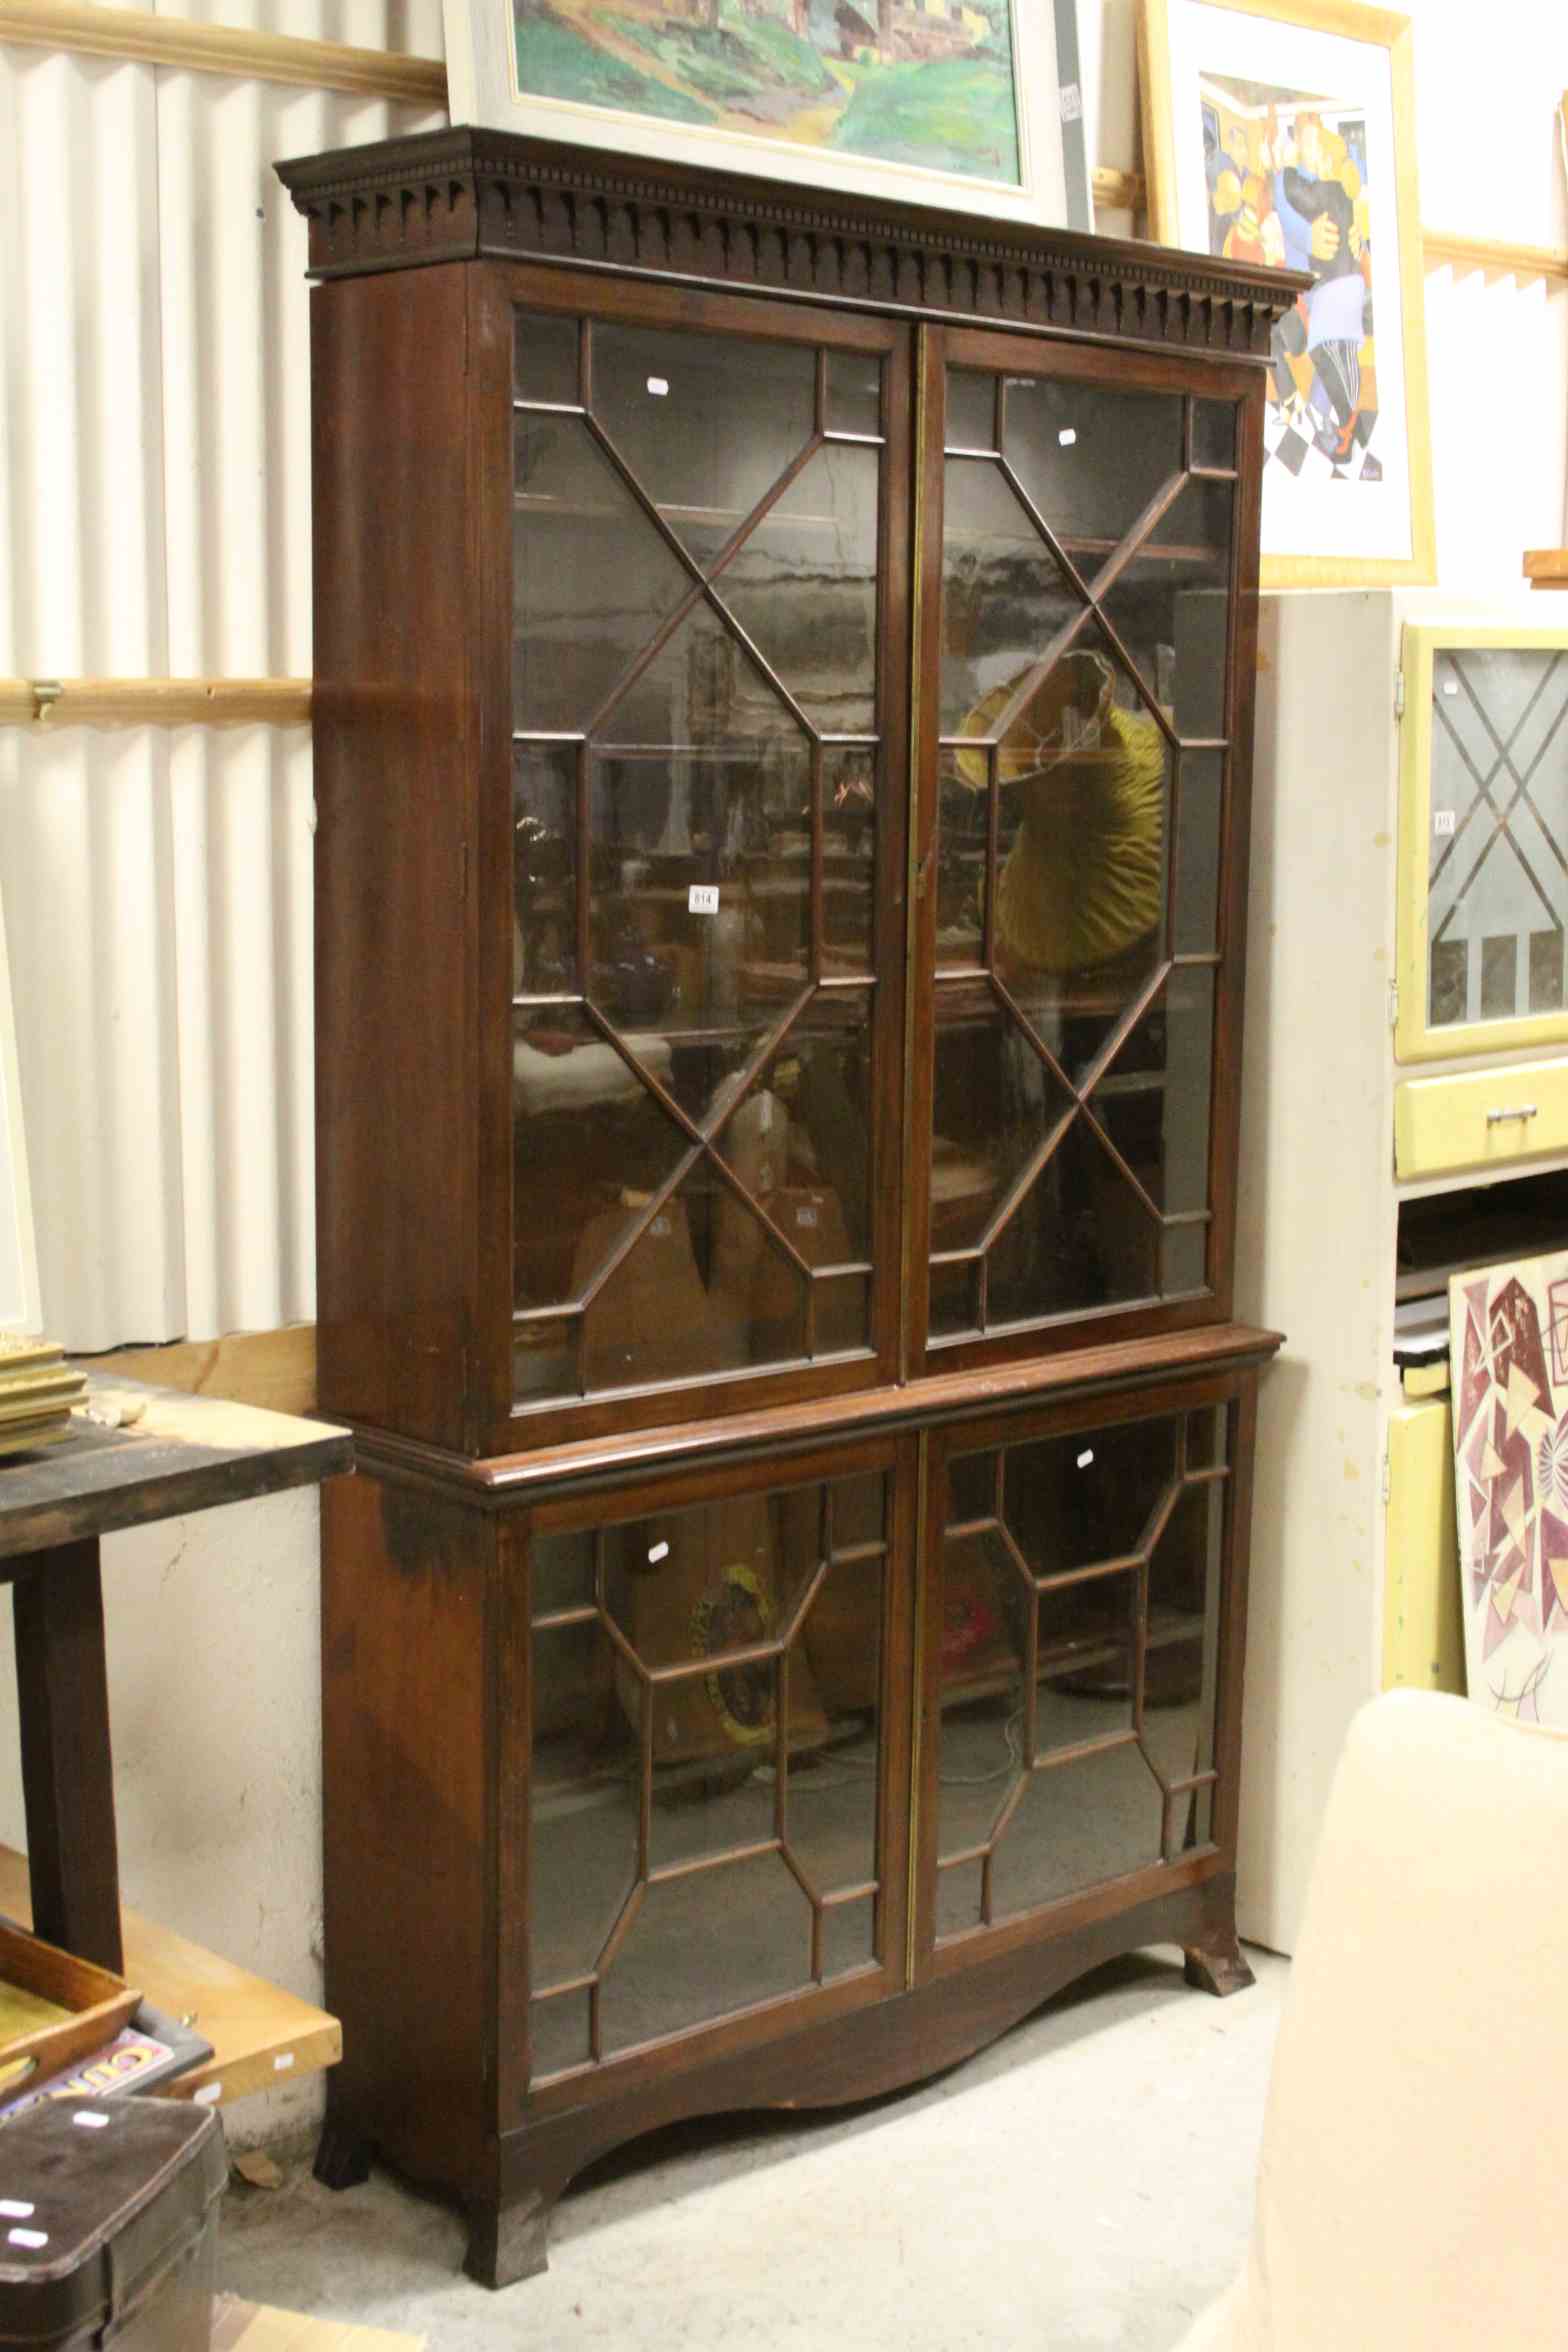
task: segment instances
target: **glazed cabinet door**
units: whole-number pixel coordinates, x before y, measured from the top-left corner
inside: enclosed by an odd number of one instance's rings
[[[930,330],[922,361],[919,942],[922,1022],[913,1101],[912,1363],[932,1370],[1222,1317],[1228,1309],[1256,562],[1257,403],[1250,370]]]
[[[496,559],[510,577],[512,1318],[512,1445],[869,1386],[896,1363],[897,1118],[907,787],[907,343],[899,327],[785,307],[509,271],[503,282],[511,356],[510,529]]]
[[[526,1538],[528,1606],[516,1639],[526,1703],[509,1721],[506,1775],[526,1837],[527,1863],[501,1942],[517,1969],[503,1986],[503,2064],[519,2065],[526,2040],[531,2105],[557,2106],[634,2084],[671,2063],[725,2052],[877,1999],[904,1982],[906,1936],[909,1635],[911,1443],[880,1441],[756,1469],[652,1480],[628,1496],[541,1507]]]
[[[925,1972],[962,1965],[1010,1940],[1070,1929],[1104,1909],[1104,1890],[1115,1884],[1118,1908],[1233,1864],[1252,1385],[1233,1377],[1190,1383],[1147,1402],[1105,1403],[959,1425],[928,1440],[918,1792],[920,1819],[916,1944]]]

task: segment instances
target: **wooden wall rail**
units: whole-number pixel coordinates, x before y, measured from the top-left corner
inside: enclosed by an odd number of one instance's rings
[[[196,22],[139,10],[92,4],[94,0],[0,0],[0,41],[133,60],[169,67],[342,91],[435,109],[447,105],[444,61]],[[1425,268],[1479,269],[1489,276],[1568,284],[1568,252],[1423,230]],[[1138,212],[1143,208],[1144,185],[1141,173],[1102,166],[1093,173],[1093,198],[1097,209]]]
[[[265,724],[285,727],[310,723],[313,687],[307,678],[162,678],[0,679],[0,725],[119,727]]]

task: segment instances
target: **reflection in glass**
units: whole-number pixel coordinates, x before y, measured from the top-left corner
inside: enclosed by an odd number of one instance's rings
[[[591,1607],[593,1550],[603,1559],[603,1620],[535,1628],[533,1819],[536,1923],[531,1960],[535,1990],[597,1976],[606,2054],[864,1965],[872,1958],[878,1880],[885,1479],[861,1474],[821,1485],[757,1492],[618,1522],[593,1534],[534,1537],[535,1617],[563,1604]],[[551,2068],[582,2062],[560,2021],[550,2020]],[[829,1526],[837,1552],[852,1538],[856,1557],[824,1559]],[[608,1960],[603,1957],[617,1921],[630,1929]]]
[[[1180,754],[1179,784],[1180,812],[1176,835],[1176,880],[1173,949],[1176,954],[1210,954],[1216,949],[1225,763],[1222,753],[1185,751]]]
[[[832,434],[881,435],[882,364],[874,355],[840,351],[828,353],[825,429]]]
[[[823,754],[823,951],[825,968],[834,973],[872,972],[875,925],[876,813],[880,758],[876,745],[832,747]]]
[[[986,724],[1017,684],[1022,671],[1082,619],[1085,607],[1068,583],[999,466],[984,460],[950,459],[945,471],[941,729],[944,736],[992,731]]]
[[[1196,400],[1193,405],[1192,459],[1197,467],[1227,470],[1234,468],[1236,461],[1236,405],[1231,402]]]
[[[1001,1919],[1068,1896],[1161,1861],[1164,1809],[1161,1789],[1137,1743],[1128,1743],[1032,1773],[1000,1844],[993,1867],[993,1917]]]
[[[590,2051],[589,2000],[585,1990],[560,1995],[531,2003],[529,2018],[530,2080],[536,2082],[588,2062]]]
[[[994,376],[961,369],[949,369],[946,381],[947,410],[945,432],[946,445],[951,449],[992,451],[996,448],[995,428],[997,380]]]
[[[1561,1001],[1562,939],[1568,920],[1568,654],[1517,648],[1441,650],[1433,658],[1431,801],[1433,820],[1428,883],[1429,1021],[1435,1027],[1476,1020],[1505,1020],[1534,1009],[1556,1010]]]

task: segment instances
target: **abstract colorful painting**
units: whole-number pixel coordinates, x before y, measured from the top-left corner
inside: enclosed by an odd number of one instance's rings
[[[1568,1379],[1560,1331],[1568,1289],[1568,1251],[1453,1278],[1450,1284],[1451,1363],[1453,1368],[1456,1491],[1468,1688],[1474,1702],[1525,1721],[1568,1726]]]
[[[1150,217],[1161,240],[1257,268],[1295,271],[1307,280],[1273,331],[1264,437],[1262,540],[1264,586],[1430,580],[1434,574],[1420,231],[1415,179],[1412,36],[1407,20],[1346,0],[1138,0]]]
[[[1092,228],[1075,0],[503,0],[444,0],[451,117],[681,162],[707,162],[814,185],[908,197],[1062,226]]]

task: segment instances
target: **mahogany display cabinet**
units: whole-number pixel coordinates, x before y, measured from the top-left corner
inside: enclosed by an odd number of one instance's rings
[[[1231,1297],[1262,409],[1271,325],[1298,288],[1288,274],[457,130],[280,166],[310,226],[314,422],[320,1407],[355,1426],[360,1474],[328,1490],[324,1542],[327,1995],[346,2035],[318,2169],[347,2181],[373,2152],[467,2203],[474,2274],[498,2284],[542,2266],[549,2208],[576,2168],[660,2121],[730,2107],[853,2100],[951,2064],[1102,1958],[1163,1940],[1212,1991],[1248,1981],[1233,1930],[1241,1684],[1255,1387],[1278,1337],[1233,1323]]]

